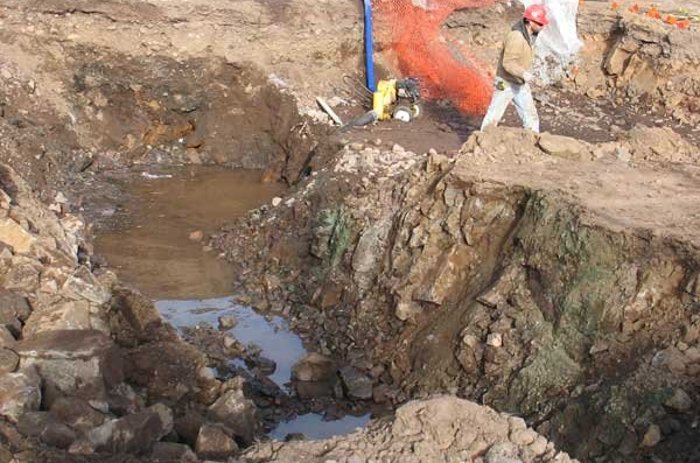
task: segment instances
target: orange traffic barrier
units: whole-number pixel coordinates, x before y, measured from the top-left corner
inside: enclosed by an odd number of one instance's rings
[[[665,19],[664,18],[664,22],[670,25],[676,25],[678,21],[676,17],[672,15],[667,15]]]
[[[620,7],[621,6],[620,3],[613,1],[610,7],[613,10],[618,10]]]
[[[628,9],[629,12],[634,13],[639,13],[640,11],[640,7],[639,5],[635,3]]]
[[[676,22],[676,26],[680,29],[686,29],[688,28],[690,24],[690,20],[688,19],[683,19],[685,20],[678,21]]]

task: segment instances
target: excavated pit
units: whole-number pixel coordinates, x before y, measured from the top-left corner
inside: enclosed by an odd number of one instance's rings
[[[697,272],[698,168],[687,164],[665,169],[653,164],[630,164],[615,157],[615,151],[547,135],[537,137],[506,129],[473,137],[455,158],[406,152],[374,153],[375,148],[360,146],[344,149],[334,169],[326,170],[294,196],[296,205],[275,210],[258,222],[221,235],[218,245],[232,261],[250,262],[247,249],[267,245],[267,256],[240,290],[259,294],[260,281],[269,282],[263,292],[273,307],[291,305],[292,324],[320,352],[346,359],[374,380],[373,401],[397,406],[411,399],[446,391],[526,418],[536,429],[581,461],[622,461],[663,456],[664,461],[691,461],[697,457]],[[647,435],[660,429],[663,439],[649,446]],[[551,140],[558,140],[560,149],[548,152]],[[294,284],[293,296],[280,289]]]
[[[259,408],[279,408],[266,413],[266,428],[274,438],[283,439],[289,434],[315,439],[346,433],[366,423],[369,414],[339,416],[341,404],[309,406],[289,399],[282,407],[270,407],[267,403],[271,388],[274,397],[287,397],[291,391],[292,367],[307,354],[300,338],[290,330],[283,314],[259,313],[245,302],[245,295],[233,293],[234,282],[238,277],[233,268],[206,244],[210,235],[222,227],[222,218],[234,223],[254,209],[267,208],[273,199],[285,190],[280,184],[261,182],[262,170],[224,170],[219,167],[194,166],[170,168],[152,166],[149,171],[112,173],[110,177],[120,192],[120,207],[98,210],[93,224],[95,232],[95,251],[117,275],[122,283],[137,289],[153,300],[161,316],[186,338],[200,345],[205,352],[213,350],[220,355],[221,346],[211,347],[223,335],[236,344],[239,352],[234,349],[217,359],[214,366],[216,378],[223,380],[242,375],[263,383],[256,392]],[[232,325],[222,325],[222,317]],[[211,333],[217,327],[220,333]]]
[[[412,128],[394,122],[338,135],[303,108],[313,91],[334,86],[320,80],[293,88],[321,58],[334,63],[317,71],[332,82],[359,50],[346,39],[355,28],[355,6],[335,12],[345,26],[330,52],[319,45],[317,30],[300,36],[298,56],[266,56],[277,43],[276,26],[298,27],[262,1],[256,25],[228,11],[168,11],[119,2],[101,2],[94,10],[31,1],[26,8],[13,0],[5,13],[18,33],[0,31],[9,65],[3,65],[0,159],[14,170],[0,169],[3,233],[9,233],[13,245],[0,247],[1,300],[14,310],[1,333],[2,349],[18,357],[3,385],[9,392],[28,384],[27,400],[0,422],[0,462],[11,452],[21,461],[97,461],[132,454],[149,461],[182,461],[233,456],[259,461],[326,461],[327,454],[346,462],[371,458],[412,461],[486,458],[488,446],[504,439],[523,462],[566,461],[554,446],[583,461],[687,462],[700,460],[700,280],[697,46],[679,46],[684,36],[594,4],[603,19],[579,23],[586,45],[579,72],[538,93],[544,129],[558,134],[537,136],[508,129],[470,136],[473,128],[440,101]],[[517,12],[498,5],[456,13],[445,26],[489,61],[495,57],[496,37]],[[205,48],[198,27],[213,16],[212,35],[232,16],[249,31],[270,27],[272,46],[251,41],[252,52],[225,35],[226,50]],[[305,365],[325,368],[322,380],[289,382],[293,364],[309,351],[317,355]],[[460,411],[499,423],[498,437],[469,436],[470,423],[449,411]],[[116,36],[113,22],[148,40],[109,44]],[[457,401],[455,395],[504,412],[497,418]],[[347,438],[328,438],[366,424],[371,410],[380,420]],[[86,385],[65,380],[85,373],[80,364],[96,365]],[[300,439],[299,433],[324,441],[282,444],[264,439]],[[441,417],[449,417],[454,440],[444,441]],[[237,318],[237,326],[219,329],[220,316]],[[23,19],[39,21],[24,30]],[[284,78],[271,72],[280,64]],[[1,366],[15,361],[8,353]]]

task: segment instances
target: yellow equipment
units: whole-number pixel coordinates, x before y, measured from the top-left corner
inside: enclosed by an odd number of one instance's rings
[[[418,80],[410,77],[403,79],[390,79],[380,80],[377,85],[377,89],[374,93],[367,89],[368,92],[372,93],[372,109],[348,122],[340,130],[346,130],[352,127],[364,126],[380,120],[382,121],[392,119],[409,122],[420,115],[420,110],[418,103],[420,96],[420,86]]]
[[[417,103],[420,97],[420,90],[417,80],[410,78],[400,80],[394,79],[380,80],[377,85],[377,89],[373,94],[373,106],[372,110],[376,114],[377,120],[388,120],[393,118],[407,122],[409,122],[420,114],[420,110]]]

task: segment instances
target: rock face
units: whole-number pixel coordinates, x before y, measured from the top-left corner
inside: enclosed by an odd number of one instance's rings
[[[598,59],[588,60],[574,80],[578,91],[596,99],[608,96],[611,92],[617,97],[636,103],[641,96],[661,105],[679,119],[687,119],[691,123],[697,123],[696,106],[698,99],[698,88],[697,67],[699,52],[683,32],[660,21],[650,20],[644,15],[615,12],[601,8],[596,13],[579,17],[579,30],[589,38],[589,43],[594,44],[599,40],[611,40],[606,47],[602,62]]]
[[[290,311],[315,344],[343,354],[364,372],[379,364],[378,382],[392,382],[397,390],[377,390],[377,399],[400,402],[410,394],[452,389],[501,410],[512,410],[540,424],[539,432],[568,445],[567,450],[585,460],[604,453],[634,460],[639,455],[638,444],[652,421],[660,423],[676,412],[688,420],[698,405],[689,390],[699,369],[693,362],[700,338],[694,328],[700,322],[693,308],[699,302],[697,269],[700,264],[700,219],[687,213],[697,209],[700,193],[682,169],[665,170],[633,160],[625,162],[615,153],[629,141],[589,144],[546,134],[537,135],[517,129],[497,128],[473,134],[454,158],[431,154],[423,164],[405,169],[404,175],[354,186],[331,176],[318,176],[294,197],[298,208],[293,211],[276,210],[251,225],[257,234],[241,249],[238,231],[229,233],[218,242],[236,261],[254,263],[265,248],[270,266],[279,270],[280,286],[303,284],[297,295],[274,302],[284,306],[300,293],[308,295],[308,306]],[[668,402],[678,387],[689,393],[691,401]],[[663,446],[681,445],[683,432],[675,432],[675,444],[664,435]],[[336,164],[345,166],[353,156],[343,149]],[[683,252],[660,236],[684,243]],[[287,279],[298,268],[315,269]],[[518,433],[518,443],[532,439],[527,433]],[[332,304],[324,303],[325,295],[335,293]],[[611,382],[591,387],[604,376]],[[620,361],[630,368],[618,374]],[[585,433],[575,423],[586,423]],[[641,406],[646,419],[638,420]]]
[[[554,445],[525,425],[523,420],[498,413],[487,407],[450,396],[441,396],[426,400],[410,402],[398,409],[393,420],[375,422],[366,429],[347,436],[321,441],[262,444],[257,448],[249,450],[244,456],[257,461],[283,462],[302,461],[313,463],[333,461],[395,461],[410,462],[477,461],[480,457],[483,461],[492,463],[575,462],[566,454],[555,450]]]
[[[161,402],[183,409],[198,407],[203,410],[211,403],[210,418],[219,422],[236,451],[235,438],[251,443],[260,429],[254,404],[243,396],[242,389],[229,387],[221,398],[221,383],[210,374],[204,374],[208,360],[201,352],[181,340],[173,328],[165,324],[150,300],[130,290],[113,287],[117,278],[109,272],[94,273],[82,236],[84,225],[77,217],[66,214],[67,207],[59,206],[49,209],[35,198],[29,187],[9,168],[0,164],[0,409],[2,442],[9,440],[12,451],[32,448],[34,444],[46,446],[54,461],[82,460],[95,453],[142,455],[145,461],[198,461],[193,452],[176,444],[155,445],[174,430],[173,410]],[[11,189],[11,198],[5,191]]]

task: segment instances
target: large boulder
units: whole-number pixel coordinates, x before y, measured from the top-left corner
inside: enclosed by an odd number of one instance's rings
[[[245,397],[242,385],[240,381],[232,381],[226,384],[233,383],[209,409],[209,413],[211,418],[222,423],[237,437],[246,444],[252,443],[260,429],[260,423],[255,405],[251,400]]]
[[[64,449],[69,447],[76,439],[76,432],[68,426],[58,420],[47,412],[34,411],[23,414],[19,419],[17,425],[18,430],[25,436],[39,439],[48,445]]]
[[[106,408],[107,390],[123,380],[123,362],[120,354],[109,336],[100,331],[92,330],[60,330],[51,332],[43,332],[17,343],[15,350],[20,356],[20,368],[34,366],[48,386],[56,389],[64,395],[79,397],[89,401],[91,405],[102,409]]]
[[[338,382],[335,363],[329,358],[317,353],[309,353],[293,365],[291,377],[293,384],[298,396],[303,399],[309,399],[317,397],[330,396],[334,394],[334,388]]]
[[[0,289],[0,326],[8,330],[14,337],[18,337],[22,330],[22,326],[21,322],[26,320],[31,312],[29,305],[26,299],[15,292],[2,289]]]
[[[112,302],[112,311],[119,326],[117,334],[119,342],[132,345],[142,342],[153,341],[157,339],[174,339],[175,335],[167,327],[153,303],[150,299],[129,289],[121,288],[114,291]]]
[[[62,293],[66,296],[78,300],[85,300],[99,305],[104,304],[109,301],[111,295],[109,291],[101,286],[102,285],[86,266],[81,266],[68,277],[62,287]]]
[[[298,381],[307,381],[312,382],[329,381],[335,376],[336,370],[334,362],[329,358],[317,353],[310,353],[295,363],[292,369],[292,379]]]
[[[586,143],[570,137],[555,135],[548,133],[542,133],[539,137],[538,144],[541,149],[546,153],[550,155],[567,159],[584,161],[583,160],[592,160],[592,148]]]
[[[15,371],[19,363],[19,356],[13,351],[9,349],[4,348],[0,348],[0,375],[5,373],[9,373]]]
[[[35,310],[28,319],[23,331],[25,338],[30,337],[43,332],[49,332],[61,330],[88,330],[92,329],[90,305],[88,301],[80,300],[82,301],[63,300],[52,304],[42,305],[39,309]]]
[[[3,319],[15,318],[25,322],[31,313],[31,308],[27,299],[27,298],[16,292],[0,288],[0,319],[5,320]]]
[[[38,410],[41,402],[41,379],[34,368],[28,367],[16,373],[8,373],[0,376],[0,415],[16,423],[20,416],[27,411]]]
[[[34,236],[13,220],[9,218],[0,219],[0,241],[10,245],[16,254],[25,254],[29,253],[36,240]]]
[[[110,420],[89,432],[85,440],[75,446],[75,450],[82,453],[91,453],[95,451],[101,452],[143,454],[151,452],[155,443],[171,432],[173,428],[173,418],[172,411],[163,404],[156,404],[141,412],[116,419]]]
[[[197,457],[190,447],[183,444],[168,442],[158,442],[153,446],[153,450],[151,454],[151,461],[159,463],[169,463],[173,462],[186,463],[198,463],[199,461]]]
[[[340,369],[339,371],[342,382],[347,395],[352,398],[367,400],[372,399],[373,387],[372,379],[355,368],[351,366],[347,366]]]
[[[125,370],[127,380],[130,384],[144,388],[148,395],[148,401],[164,401],[171,404],[187,397],[195,399],[207,404],[211,404],[221,385],[216,379],[203,376],[201,373],[207,365],[207,359],[202,353],[192,346],[178,339],[171,341],[155,342],[142,345],[127,352],[126,357]]]
[[[39,287],[40,277],[44,267],[39,260],[23,255],[13,256],[8,270],[3,279],[3,284],[6,289],[24,292],[28,294],[36,292],[37,288]]]
[[[85,432],[103,424],[105,417],[102,413],[91,407],[87,401],[72,397],[59,397],[51,405],[49,412],[56,420],[69,426],[73,429],[81,432]]]
[[[225,460],[239,452],[238,447],[236,443],[225,431],[222,426],[218,425],[206,424],[200,428],[195,447],[196,452],[199,457],[206,459]]]
[[[3,325],[0,325],[0,347],[7,348],[12,348],[16,342],[15,337],[7,327]]]

